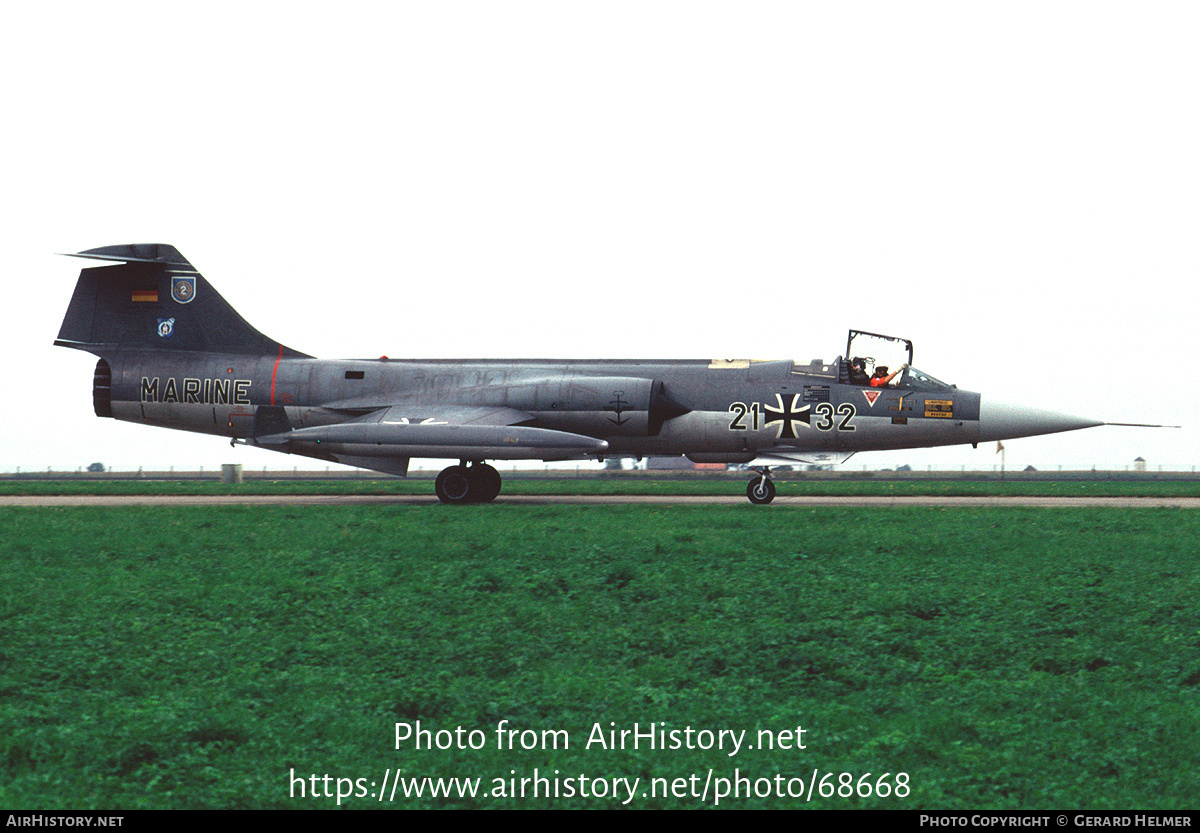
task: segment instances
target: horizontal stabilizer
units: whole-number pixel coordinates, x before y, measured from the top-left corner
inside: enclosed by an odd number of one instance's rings
[[[176,248],[166,244],[124,244],[96,248],[76,253],[66,253],[68,256],[129,263],[148,263],[192,269],[191,265]]]

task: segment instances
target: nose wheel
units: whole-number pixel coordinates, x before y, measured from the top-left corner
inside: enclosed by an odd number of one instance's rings
[[[749,483],[746,491],[748,499],[754,504],[759,505],[769,504],[775,498],[776,490],[774,483],[768,477],[765,468],[760,474],[760,476]]]
[[[489,503],[501,492],[502,478],[495,468],[484,463],[474,463],[469,465],[463,464],[448,467],[439,474],[435,482],[435,493],[441,502],[449,504]]]

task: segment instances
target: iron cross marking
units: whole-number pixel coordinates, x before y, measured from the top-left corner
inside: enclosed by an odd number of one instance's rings
[[[790,405],[785,405],[782,395],[775,393],[778,407],[764,404],[764,411],[767,415],[764,420],[764,425],[769,425],[774,422],[782,422],[781,430],[779,435],[779,439],[792,439],[797,438],[793,425],[797,421],[811,426],[811,414],[809,405],[800,406],[800,394],[792,394]]]

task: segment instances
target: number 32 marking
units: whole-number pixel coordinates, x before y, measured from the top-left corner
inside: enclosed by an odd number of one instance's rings
[[[820,403],[814,407],[814,415],[818,418],[813,427],[823,431],[833,430],[835,409],[830,403]],[[851,421],[856,414],[855,405],[848,403],[843,403],[836,408],[836,413],[841,419],[837,422],[836,430],[851,432],[857,430]]]

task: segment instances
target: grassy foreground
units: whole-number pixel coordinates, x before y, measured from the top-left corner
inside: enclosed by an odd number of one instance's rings
[[[3,592],[0,596],[0,805],[10,809],[335,807],[404,807],[668,807],[961,808],[1193,808],[1200,750],[1199,512],[1163,509],[813,509],[490,506],[470,507],[3,509]],[[622,730],[661,730],[665,745],[611,748]],[[459,778],[452,784],[394,780]]]

